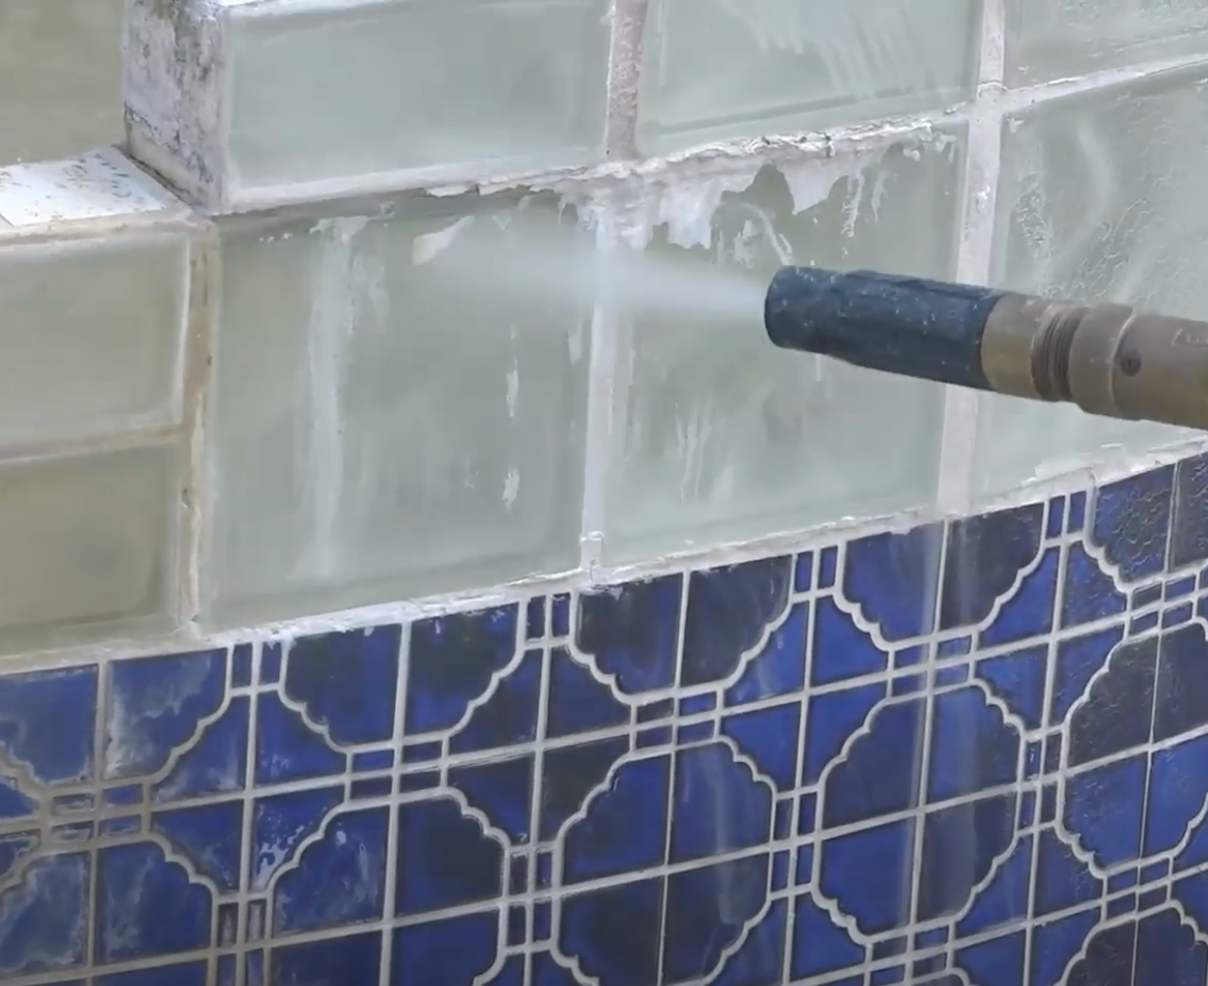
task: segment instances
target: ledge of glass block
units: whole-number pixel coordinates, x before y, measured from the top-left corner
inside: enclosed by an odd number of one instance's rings
[[[1009,288],[1081,301],[1115,300],[1193,318],[1208,318],[1208,192],[1203,177],[1203,148],[1208,145],[1208,114],[1204,111],[1208,66],[1184,69],[1039,104],[1005,121],[993,262],[994,281]],[[1189,439],[1193,433],[1168,426],[1089,416],[1075,408],[1034,405],[1004,397],[986,397],[978,425],[977,486],[983,496],[1005,492],[1030,479],[1136,455]]]
[[[173,628],[176,609],[180,453],[177,445],[167,444],[0,462],[0,649],[9,651],[118,636],[137,631],[163,631]]]
[[[1,0],[0,5],[0,164],[51,159],[119,141],[122,131],[121,96],[121,43],[123,0]]]
[[[128,141],[133,154],[210,209],[225,211],[390,190],[430,181],[463,179],[594,163],[602,158],[610,30],[608,0],[463,0],[454,4],[422,0],[187,0],[169,6],[158,0],[132,0],[128,14],[124,87]]]
[[[900,0],[837,0],[831,4],[792,0],[652,0],[646,23],[637,138],[644,154],[667,153],[710,141],[821,128],[956,104],[972,97],[977,71],[980,5],[976,0],[932,0],[923,4]]]
[[[953,131],[896,144],[872,153],[801,161],[785,173],[772,167],[736,179],[710,210],[692,212],[691,221],[658,224],[644,253],[621,250],[617,263],[634,266],[644,281],[668,286],[673,302],[653,310],[641,296],[632,307],[619,298],[621,364],[613,400],[604,543],[605,561],[620,563],[788,532],[853,517],[883,515],[931,504],[936,490],[944,389],[937,385],[863,370],[830,360],[769,347],[760,319],[767,278],[782,264],[814,264],[842,268],[864,267],[941,278],[953,277],[964,132]],[[690,182],[673,189],[678,202],[691,202],[694,192]]]
[[[1006,78],[1009,85],[1037,84],[1094,72],[1155,61],[1208,55],[1208,7],[1200,0],[1140,0],[1128,4],[1111,0],[1080,0],[1076,2],[1045,0],[1008,0],[1008,29],[1005,40]]]
[[[386,215],[331,214],[321,219],[219,219],[222,265],[211,427],[214,503],[204,567],[207,623],[231,625],[464,590],[578,568],[591,303],[590,285],[572,286],[579,265],[556,266],[572,252],[592,244],[555,199],[450,199],[409,199]]]
[[[0,447],[176,425],[181,419],[184,347],[199,251],[193,248],[201,227],[186,208],[115,151],[106,149],[68,160],[17,165],[0,170],[0,344],[6,357],[0,362]]]

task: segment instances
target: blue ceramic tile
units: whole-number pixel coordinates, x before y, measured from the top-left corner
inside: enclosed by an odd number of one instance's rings
[[[1208,607],[1194,596],[1208,553],[1205,458],[1057,500],[748,562],[418,621],[210,650],[0,674],[0,986],[9,981],[117,986],[356,983],[413,986],[437,966],[452,986],[628,986],[918,983],[922,986],[1204,985],[1208,920]]]

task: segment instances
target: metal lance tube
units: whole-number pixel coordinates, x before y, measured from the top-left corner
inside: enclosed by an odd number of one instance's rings
[[[765,299],[765,328],[776,346],[830,356],[866,368],[1037,400],[1069,402],[1094,415],[1153,421],[1208,431],[1208,323],[1156,314],[1113,303],[1086,305],[1038,298],[1000,290],[861,271],[844,273],[816,268],[785,267],[774,276]]]

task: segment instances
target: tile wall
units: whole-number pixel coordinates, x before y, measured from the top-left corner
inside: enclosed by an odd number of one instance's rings
[[[1089,299],[1116,298],[1206,318],[1208,6],[1201,0],[828,0],[97,0],[0,0],[0,717],[0,986],[1208,986],[1208,453],[1194,434],[889,377],[770,350],[756,315],[767,276],[783,263],[872,268]]]

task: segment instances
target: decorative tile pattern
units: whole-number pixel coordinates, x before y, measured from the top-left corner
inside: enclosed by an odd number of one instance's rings
[[[188,653],[10,674],[0,679],[0,983],[102,986],[376,984],[380,986],[621,986],[929,983],[935,986],[1199,986],[1208,972],[1208,457],[1042,503],[773,558],[418,622]]]

